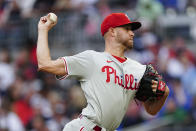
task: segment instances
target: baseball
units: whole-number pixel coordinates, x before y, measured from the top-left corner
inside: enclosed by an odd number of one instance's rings
[[[58,22],[57,21],[57,17],[56,14],[52,13],[49,13],[50,15],[49,19],[54,23]]]

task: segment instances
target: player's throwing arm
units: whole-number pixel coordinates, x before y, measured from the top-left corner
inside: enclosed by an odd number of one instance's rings
[[[65,70],[65,66],[63,60],[59,59],[55,60],[51,60],[50,51],[48,45],[48,32],[51,28],[57,24],[57,17],[54,13],[50,13],[45,16],[41,17],[38,24],[38,33],[37,50],[38,68],[40,70],[51,73],[57,75],[65,75],[67,74]]]

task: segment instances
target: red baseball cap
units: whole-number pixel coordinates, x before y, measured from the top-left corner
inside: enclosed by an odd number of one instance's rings
[[[124,25],[130,25],[132,30],[135,30],[141,27],[141,23],[139,22],[134,22],[130,21],[130,20],[126,14],[122,13],[113,13],[109,15],[108,15],[103,21],[101,25],[101,32],[103,37],[104,35],[108,30],[109,28],[114,27],[112,28]]]

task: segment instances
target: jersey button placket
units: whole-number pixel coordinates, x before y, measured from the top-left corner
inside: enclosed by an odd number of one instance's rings
[[[122,63],[123,75],[123,83],[124,87],[126,86],[125,83],[125,73],[126,75],[125,63]],[[127,93],[128,90],[125,88],[124,88],[126,93]]]

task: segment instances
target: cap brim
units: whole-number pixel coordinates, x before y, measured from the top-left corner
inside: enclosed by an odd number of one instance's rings
[[[126,24],[131,26],[131,30],[134,30],[132,31],[139,29],[141,27],[141,23],[139,22],[130,22],[132,23]]]

